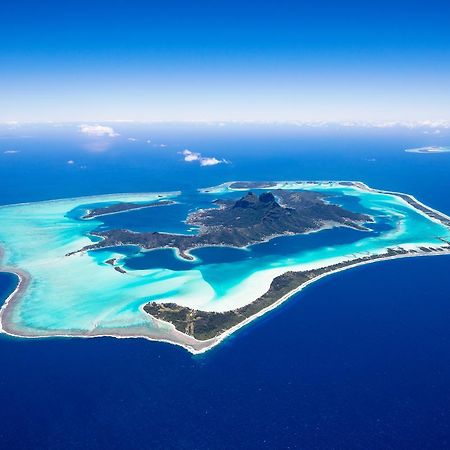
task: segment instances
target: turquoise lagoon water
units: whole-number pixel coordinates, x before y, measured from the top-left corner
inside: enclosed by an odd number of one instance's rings
[[[0,207],[0,240],[5,250],[5,266],[21,268],[31,275],[31,283],[19,301],[8,306],[8,318],[17,334],[44,336],[48,334],[87,334],[97,330],[113,333],[119,329],[126,335],[127,328],[141,327],[157,337],[159,327],[140,308],[149,301],[168,301],[209,311],[224,311],[248,304],[267,291],[273,278],[289,270],[301,270],[333,264],[344,259],[383,252],[389,247],[439,246],[443,244],[439,238],[450,238],[450,231],[440,223],[431,220],[395,195],[334,184],[313,185],[283,182],[276,187],[283,189],[310,189],[326,194],[328,200],[352,209],[371,214],[377,221],[367,224],[369,231],[361,231],[345,228],[328,229],[306,235],[281,237],[243,249],[227,248],[204,248],[191,251],[196,260],[191,262],[180,259],[172,249],[142,251],[134,247],[118,247],[69,256],[65,255],[91,242],[88,233],[94,229],[127,228],[137,231],[150,230],[186,233],[197,232],[183,221],[194,208],[211,206],[211,201],[219,197],[239,197],[243,193],[234,191],[226,184],[202,191],[163,193],[119,194],[12,205]],[[176,200],[175,205],[119,213],[88,220],[80,219],[87,209],[120,201],[148,202],[163,199]],[[121,274],[104,262],[113,256],[128,272]]]

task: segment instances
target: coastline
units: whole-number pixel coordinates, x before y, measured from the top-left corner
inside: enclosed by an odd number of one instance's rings
[[[80,218],[83,220],[94,220],[99,217],[109,216],[110,215],[123,214],[148,208],[158,207],[171,206],[177,204],[179,204],[179,202],[169,200],[170,203],[165,203],[161,204],[155,203],[124,210],[115,211],[113,212],[101,213],[91,217],[88,217],[84,216]],[[87,209],[87,213],[91,212]]]
[[[39,200],[28,202],[23,202],[8,204],[1,204],[0,208],[22,206],[31,205],[37,203],[54,203],[70,201],[96,199],[100,197],[107,199],[112,199],[118,197],[124,197],[137,196],[140,198],[143,196],[154,196],[154,195],[166,197],[175,197],[181,195],[182,191],[169,191],[167,192],[127,192],[125,193],[123,192],[103,194],[98,194],[75,197],[59,198],[55,199]],[[158,198],[154,199],[158,201]]]
[[[30,279],[25,271],[20,273],[14,267],[7,270],[2,267],[2,272],[15,273],[21,280],[16,288],[5,301],[0,311],[0,332],[12,337],[30,339],[59,338],[94,338],[107,337],[120,339],[139,338],[155,342],[161,342],[179,346],[195,355],[204,353],[214,348],[235,332],[289,300],[293,296],[315,282],[327,276],[364,265],[404,258],[435,256],[450,256],[450,250],[437,252],[424,253],[409,253],[382,257],[352,264],[350,260],[348,265],[316,276],[287,293],[275,302],[219,335],[211,339],[202,341],[179,331],[170,323],[153,317],[143,311],[144,304],[139,309],[153,322],[169,328],[166,337],[154,336],[146,331],[145,327],[133,327],[108,331],[99,329],[95,329],[89,332],[63,331],[65,332],[54,331],[39,335],[28,334],[15,330],[14,327],[3,326],[4,308],[8,305],[18,300],[27,287]]]
[[[318,274],[282,296],[271,304],[215,337],[205,340],[199,340],[176,329],[174,325],[169,322],[158,319],[145,312],[143,304],[139,309],[143,312],[143,324],[138,326],[106,329],[98,328],[88,331],[80,330],[50,331],[36,336],[36,329],[29,333],[22,329],[16,329],[8,318],[12,311],[12,305],[19,300],[28,287],[31,281],[30,274],[18,268],[9,266],[1,267],[4,251],[0,246],[0,271],[14,274],[18,277],[19,281],[15,289],[4,302],[0,310],[0,331],[11,336],[25,338],[66,337],[80,337],[84,338],[103,337],[126,338],[141,338],[149,340],[169,343],[181,346],[193,354],[203,353],[211,349],[235,332],[283,303],[309,285],[326,276],[361,265],[395,259],[420,256],[450,255],[450,243],[443,239],[442,245],[438,247],[433,244],[434,248],[441,248],[439,251],[424,251],[419,248],[431,245],[425,244],[412,245],[405,253],[392,255],[387,253],[369,255],[371,259],[356,262],[361,256],[353,255],[348,259],[342,261],[344,266]],[[431,220],[449,227],[450,223],[450,217],[443,213],[424,204],[411,195],[398,192],[373,189],[361,182],[333,182],[336,184],[345,183],[358,189],[385,194],[394,195],[407,203],[419,213]],[[146,319],[157,325],[156,331],[160,334],[151,333],[151,328],[145,327]],[[308,182],[309,185],[324,183],[325,182]],[[386,247],[385,252],[390,249]]]
[[[407,253],[399,255],[387,256],[375,258],[365,261],[352,264],[350,259],[348,265],[337,269],[328,271],[309,280],[284,295],[279,299],[267,307],[262,309],[256,313],[216,337],[206,340],[196,340],[197,348],[188,347],[177,341],[170,342],[174,344],[180,345],[189,351],[194,354],[201,354],[211,349],[220,343],[229,336],[241,328],[245,326],[279,306],[301,291],[309,285],[327,276],[357,267],[369,264],[397,259],[414,257],[437,256],[441,256],[450,255],[450,250],[435,252],[426,253],[426,252],[413,254]],[[188,335],[177,331],[187,337],[192,337]],[[154,320],[163,321],[152,316]],[[176,328],[172,325],[174,329]]]
[[[5,332],[3,333],[9,334],[5,328],[3,320],[8,317],[9,310],[9,306],[18,301],[22,295],[27,289],[31,281],[30,275],[25,271],[19,269],[6,266],[1,268],[0,272],[13,274],[17,276],[19,280],[17,285],[13,292],[5,299],[0,309],[0,333]]]
[[[289,232],[271,235],[260,241],[247,244],[241,246],[228,244],[202,244],[190,247],[187,250],[181,251],[176,247],[169,245],[156,248],[149,248],[141,247],[141,252],[149,252],[167,249],[174,250],[176,258],[182,261],[194,262],[199,259],[190,253],[198,249],[209,248],[232,248],[242,250],[248,250],[250,246],[266,243],[274,239],[283,237],[301,235],[307,235],[317,233],[321,231],[328,230],[335,228],[346,228],[355,230],[356,228],[352,226],[344,224],[331,222],[325,222],[319,227],[315,229],[311,229],[300,234]],[[88,252],[91,250],[87,250],[80,250],[69,253],[65,256],[71,256],[74,254]],[[118,245],[112,244],[101,247],[99,248],[102,249],[114,248]],[[371,230],[364,226],[365,229],[358,229],[358,231],[366,232]],[[159,234],[183,235],[179,233],[165,233],[162,232]],[[129,246],[138,246],[135,244],[126,244]],[[373,223],[373,219],[372,221],[365,223]],[[96,236],[93,232],[92,235]]]

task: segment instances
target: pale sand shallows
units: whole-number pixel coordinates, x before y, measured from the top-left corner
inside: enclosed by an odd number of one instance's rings
[[[200,341],[175,329],[172,324],[155,319],[144,312],[141,305],[142,320],[140,324],[126,324],[122,327],[107,327],[99,325],[87,330],[66,329],[62,330],[39,330],[21,325],[17,327],[11,317],[14,310],[13,306],[27,289],[30,282],[30,277],[28,273],[15,267],[4,267],[3,271],[16,273],[19,278],[19,283],[15,290],[4,303],[0,311],[0,326],[2,331],[13,336],[35,338],[54,336],[92,337],[107,336],[120,338],[137,337],[180,345],[193,353],[202,353],[212,348],[221,342],[228,336],[267,312],[278,306],[308,285],[325,276],[361,265],[379,261],[406,257],[443,255],[449,253],[447,241],[443,240],[440,245],[427,243],[426,239],[423,244],[406,244],[397,247],[416,252],[399,255],[387,255],[363,262],[351,263],[362,256],[367,256],[366,252],[360,253],[348,254],[340,258],[310,262],[307,268],[305,265],[296,267],[298,271],[329,266],[338,262],[348,261],[347,266],[321,274],[305,283],[282,297],[272,304],[216,337],[205,341]],[[352,182],[352,188],[368,192],[375,192],[394,196],[423,216],[435,223],[448,225],[449,217],[423,204],[411,196],[400,193],[372,189],[360,182]],[[278,182],[281,186],[298,189],[305,187],[330,186],[330,182]],[[272,278],[293,269],[288,268],[262,272],[261,276]],[[445,251],[435,252],[425,252],[419,249],[422,245],[426,247],[440,247]],[[384,248],[380,247],[377,252],[371,255],[384,253],[389,247]],[[426,211],[415,208],[414,203],[423,207]],[[220,187],[227,189],[231,183],[226,183]],[[255,283],[259,284],[258,277],[255,277]],[[244,294],[251,297],[251,291]],[[140,194],[147,196],[154,194]],[[339,187],[335,181],[334,186]],[[94,199],[98,197],[88,197]]]
[[[352,264],[350,259],[347,266],[324,273],[309,280],[283,296],[272,304],[221,334],[211,339],[202,341],[179,331],[171,324],[149,316],[141,309],[150,322],[157,326],[157,332],[144,326],[136,327],[104,329],[100,328],[92,330],[88,333],[74,330],[61,332],[55,331],[40,335],[33,335],[32,329],[29,335],[25,329],[16,330],[9,324],[0,328],[1,331],[13,337],[39,339],[49,337],[66,337],[89,338],[101,337],[124,338],[140,338],[152,341],[163,342],[180,346],[194,354],[200,354],[212,349],[232,334],[285,302],[311,284],[327,276],[356,267],[379,262],[403,258],[429,256],[450,255],[450,250],[440,252],[407,254],[388,256]],[[6,305],[19,298],[21,293],[25,290],[29,282],[28,274],[15,269],[2,271],[16,273],[20,280],[14,292],[9,296],[0,312],[0,318],[7,323],[7,315],[4,310]]]
[[[182,346],[193,354],[201,354],[211,349],[219,344],[230,335],[272,310],[276,308],[311,284],[326,276],[330,275],[359,266],[379,262],[396,259],[412,257],[429,256],[450,255],[450,249],[444,252],[434,253],[423,253],[388,256],[363,262],[353,264],[334,270],[322,274],[309,280],[297,288],[291,291],[269,306],[263,309],[221,334],[211,339],[202,341],[195,339],[194,345],[190,340],[191,336],[180,332],[172,325],[174,333],[173,338],[165,341],[174,344]]]

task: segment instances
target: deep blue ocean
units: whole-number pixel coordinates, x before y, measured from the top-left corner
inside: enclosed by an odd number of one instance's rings
[[[0,447],[7,449],[236,449],[431,449],[450,448],[450,256],[437,256],[376,263],[332,275],[315,283],[272,312],[236,333],[220,346],[197,357],[176,346],[137,339],[48,339],[24,340],[0,336]],[[405,154],[404,148],[450,144],[450,133],[426,134],[422,130],[315,128],[251,125],[162,125],[112,124],[121,135],[116,138],[87,138],[78,133],[76,124],[55,127],[31,125],[0,129],[0,204],[105,193],[180,190],[186,192],[232,180],[299,180],[334,179],[361,180],[373,187],[410,193],[431,206],[450,214],[450,154]],[[208,167],[185,162],[179,152],[185,149],[227,160],[231,163]],[[0,273],[0,300],[13,291],[16,277]]]

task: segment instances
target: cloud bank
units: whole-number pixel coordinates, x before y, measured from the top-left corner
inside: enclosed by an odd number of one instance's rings
[[[104,137],[104,136],[113,138],[119,136],[119,133],[115,132],[115,131],[112,127],[100,125],[90,125],[84,124],[79,126],[79,131],[83,134],[90,136],[100,137]]]
[[[181,153],[184,157],[184,161],[189,162],[198,162],[202,166],[212,166],[224,163],[227,164],[230,162],[224,159],[218,159],[215,157],[205,157],[200,154],[202,153],[195,152],[185,149]]]

